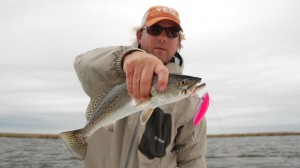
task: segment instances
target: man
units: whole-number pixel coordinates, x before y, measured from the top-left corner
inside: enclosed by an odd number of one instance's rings
[[[166,105],[155,109],[148,122],[144,125],[139,124],[139,113],[127,117],[116,122],[113,133],[101,128],[90,137],[86,156],[83,165],[87,168],[135,168],[152,167],[173,168],[177,167],[188,168],[206,168],[205,161],[206,137],[206,122],[204,118],[198,127],[194,127],[192,123],[195,109],[196,101],[192,98],[187,98],[178,102]],[[181,41],[183,37],[182,29],[177,11],[171,8],[163,6],[153,6],[145,14],[142,21],[141,27],[136,31],[137,45],[113,47],[99,48],[81,55],[77,57],[74,64],[77,74],[85,92],[90,96],[91,102],[95,101],[96,94],[100,91],[123,80],[126,80],[128,91],[135,99],[140,100],[149,97],[152,79],[154,74],[158,75],[158,90],[163,92],[168,84],[168,73],[182,73],[183,65],[183,60],[178,52],[181,47]]]

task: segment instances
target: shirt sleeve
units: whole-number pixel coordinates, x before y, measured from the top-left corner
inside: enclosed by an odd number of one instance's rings
[[[111,85],[119,83],[125,76],[124,72],[121,65],[122,59],[125,55],[135,50],[140,51],[140,49],[129,46],[113,46],[115,47],[98,48],[94,50],[87,52],[76,57],[74,64],[75,70],[80,81],[84,91],[92,98],[100,90],[107,87],[107,85]]]

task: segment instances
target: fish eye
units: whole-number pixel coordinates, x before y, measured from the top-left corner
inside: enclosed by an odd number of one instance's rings
[[[184,86],[188,83],[184,80],[180,81],[180,86]]]

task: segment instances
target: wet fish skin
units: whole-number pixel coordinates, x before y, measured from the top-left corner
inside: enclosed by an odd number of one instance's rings
[[[91,107],[88,108],[87,114],[88,114],[87,118],[88,122],[83,128],[71,131],[60,133],[61,138],[62,138],[70,150],[78,159],[83,160],[86,154],[88,142],[88,138],[97,130],[102,127],[104,127],[113,124],[118,120],[137,112],[143,111],[141,115],[141,123],[146,123],[152,113],[154,108],[162,105],[172,103],[178,101],[194,94],[199,90],[206,86],[205,84],[197,85],[201,82],[201,78],[183,75],[171,74],[170,73],[168,85],[165,91],[161,92],[157,91],[157,76],[153,76],[153,84],[151,90],[151,94],[150,98],[140,102],[136,102],[129,94],[125,83],[112,87],[109,91],[105,90],[101,92],[97,100],[91,103]]]

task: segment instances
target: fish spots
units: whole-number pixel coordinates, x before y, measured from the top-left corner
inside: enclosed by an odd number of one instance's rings
[[[89,105],[86,112],[86,117],[87,121],[89,121],[94,113],[96,112],[97,108],[102,101],[103,99],[111,89],[113,87],[107,87],[107,88],[97,94],[96,95],[93,99],[92,97],[92,100]]]

